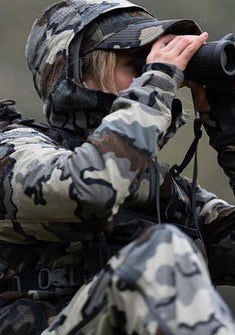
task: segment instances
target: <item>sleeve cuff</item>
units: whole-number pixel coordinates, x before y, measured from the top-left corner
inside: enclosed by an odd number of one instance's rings
[[[184,80],[184,72],[175,65],[167,63],[149,63],[151,64],[146,64],[143,68],[143,73],[149,71],[159,71],[163,73],[164,73],[170,77],[175,80],[178,88],[180,87]]]

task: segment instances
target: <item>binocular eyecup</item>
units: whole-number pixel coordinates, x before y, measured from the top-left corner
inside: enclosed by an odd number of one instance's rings
[[[197,51],[188,64],[184,72],[186,79],[195,81],[205,85],[221,86],[226,85],[235,85],[235,34],[229,33],[224,36],[221,40],[217,41],[208,42],[201,46],[199,50]],[[143,66],[146,64],[146,58],[150,50],[145,48],[136,53],[135,62],[135,66],[137,71],[139,75],[141,75]]]
[[[187,79],[199,82],[202,84],[235,84],[235,35],[231,33],[223,37],[221,40],[217,41],[209,42],[201,46],[199,50],[197,51],[188,64],[185,70],[185,75],[186,79]]]

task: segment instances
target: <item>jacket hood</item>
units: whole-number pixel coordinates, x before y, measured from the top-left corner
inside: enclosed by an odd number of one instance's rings
[[[138,20],[138,26],[133,16],[133,22],[126,21],[123,29],[118,28],[113,30],[113,25],[106,25],[108,31],[101,30],[101,34],[94,33],[95,38],[89,38],[89,51],[96,48],[126,48],[142,46],[155,40],[163,34],[172,30],[177,33],[185,33],[200,34],[200,28],[191,20],[175,20],[159,21],[150,14],[143,8],[125,0],[109,0],[105,1],[93,0],[64,0],[49,6],[35,22],[31,30],[26,47],[26,56],[28,65],[33,74],[34,82],[37,91],[43,102],[43,113],[49,123],[57,127],[86,133],[88,129],[98,127],[103,117],[109,113],[112,103],[116,96],[111,93],[105,93],[101,91],[90,89],[83,84],[81,73],[81,64],[80,51],[82,42],[87,36],[84,32],[89,24],[98,22],[95,33],[102,24],[102,17],[119,13],[123,9],[128,9],[147,13],[143,20]],[[125,36],[135,36],[132,41],[126,42]]]

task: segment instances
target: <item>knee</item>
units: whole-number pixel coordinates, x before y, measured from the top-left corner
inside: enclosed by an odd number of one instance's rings
[[[163,225],[159,227],[150,228],[137,239],[128,250],[128,252],[124,260],[115,272],[118,277],[135,283],[145,273],[152,272],[150,273],[156,272],[157,268],[164,266],[174,266],[177,255],[187,254],[193,251],[193,248],[189,239],[177,228],[171,225]]]

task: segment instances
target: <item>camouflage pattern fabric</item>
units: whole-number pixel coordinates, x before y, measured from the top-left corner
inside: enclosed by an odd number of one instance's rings
[[[174,28],[176,32],[198,34],[200,30],[196,23],[190,20],[171,20],[159,21],[149,14],[142,8],[126,0],[118,1],[113,0],[107,1],[85,0],[68,0],[59,2],[49,7],[35,22],[29,37],[26,49],[26,56],[29,67],[33,74],[35,86],[43,102],[43,111],[48,122],[56,126],[77,131],[83,129],[98,127],[97,118],[101,119],[110,112],[111,105],[115,98],[114,94],[89,89],[83,86],[83,79],[81,73],[82,59],[78,57],[82,41],[88,42],[89,47],[92,40],[92,48],[100,42],[109,41],[114,32],[114,26],[118,32],[123,25],[126,29],[131,25],[133,34],[133,22],[140,26],[135,36],[135,43],[131,43],[128,32],[124,43],[115,43],[115,48],[122,48],[139,47],[149,43]],[[101,21],[99,25],[99,33],[92,34],[92,29],[83,39],[85,28],[89,27],[89,23],[96,22],[96,19]],[[101,30],[102,16],[107,13],[115,16],[115,23],[108,21],[105,29]],[[113,13],[123,9],[134,12],[122,22],[120,15],[116,17]],[[72,55],[73,41],[76,35],[76,44],[75,53]],[[102,48],[110,48],[109,44],[102,43]]]
[[[36,87],[43,101],[44,112],[49,122],[54,126],[87,135],[91,128],[97,127],[84,144],[71,150],[31,127],[30,123],[17,121],[13,125],[5,126],[5,122],[1,123],[0,140],[1,183],[0,202],[0,246],[29,246],[32,251],[44,243],[50,244],[52,249],[60,244],[60,256],[48,264],[52,269],[78,263],[83,254],[83,246],[89,244],[98,233],[112,230],[113,222],[121,207],[147,210],[151,208],[156,215],[155,202],[150,201],[151,183],[143,176],[160,149],[184,122],[181,109],[174,115],[176,91],[185,79],[181,70],[172,65],[155,63],[145,67],[141,76],[133,81],[130,87],[117,96],[89,89],[75,78],[73,64],[79,65],[70,53],[75,35],[77,52],[82,41],[83,29],[101,14],[122,8],[141,9],[127,1],[66,0],[53,5],[36,21],[29,38],[26,53],[29,66],[33,73]],[[154,287],[142,281],[138,272],[131,282],[141,282],[140,293],[133,294],[133,302],[142,305],[144,322],[152,332],[158,330],[158,320],[152,316],[153,292],[147,293],[148,289],[159,292],[160,305],[168,304],[167,315],[162,315],[164,323],[174,334],[182,321],[182,329],[196,328],[195,334],[202,334],[201,324],[207,333],[233,334],[234,330],[230,315],[218,296],[214,294],[203,265],[192,250],[191,244],[175,228],[162,228],[155,232],[143,243],[149,251],[149,261],[156,265],[150,272],[151,266],[143,260],[141,270],[144,280],[150,276]],[[178,224],[183,227],[194,227],[191,208],[191,181],[186,178],[172,178],[167,166],[161,166],[161,210],[164,221]],[[201,229],[205,229],[205,237],[209,230],[215,232],[235,215],[234,207],[198,186],[196,194],[197,211]],[[104,269],[105,278],[93,281],[81,290],[67,309],[70,318],[78,312],[78,318],[68,322],[68,327],[75,327],[85,316],[80,316],[81,301],[87,301],[88,290],[99,283],[105,286],[110,278],[109,272]],[[174,259],[177,255],[183,261],[198,265],[200,274],[196,281],[187,276],[187,285],[173,284],[174,276],[169,276],[169,271],[180,275]],[[135,255],[139,243],[128,246],[117,258],[113,258],[107,268],[113,268],[115,273],[112,277],[114,288],[110,302],[119,297],[116,292],[119,279],[115,272],[119,263],[124,276],[125,264],[132,264],[134,260],[124,257],[126,253]],[[134,324],[135,320],[124,313],[117,302],[115,313],[127,320],[125,331],[145,333],[141,324]],[[156,21],[155,39],[167,31],[171,24]],[[107,306],[100,301],[102,296],[93,295],[92,306],[99,305],[95,312],[103,314]],[[49,332],[54,332],[67,317],[62,312]],[[176,315],[188,309],[188,305],[193,307],[187,317],[182,313],[177,321]],[[59,332],[68,335],[66,320]],[[185,286],[189,289],[190,303],[184,295]],[[169,293],[178,298],[171,301],[168,291],[170,285]],[[19,272],[23,268],[21,263],[14,271]],[[203,287],[202,299],[197,285]],[[89,308],[84,313],[91,316]],[[154,253],[159,255],[155,263]],[[110,324],[117,327],[114,319]],[[169,305],[162,295],[169,299]],[[142,297],[148,297],[145,304]],[[128,287],[128,297],[132,295]],[[97,322],[98,317],[90,320]],[[205,303],[206,309],[200,308]],[[102,327],[107,323],[105,318]],[[4,251],[1,256],[4,261]],[[92,328],[92,323],[86,325]]]
[[[111,229],[113,216],[118,213],[119,207],[123,204],[125,199],[137,198],[136,194],[141,193],[142,186],[138,192],[138,186],[141,181],[141,176],[154,155],[171,121],[170,107],[177,87],[183,80],[183,74],[174,67],[158,64],[151,64],[142,76],[134,81],[130,88],[120,93],[119,97],[114,101],[112,113],[104,118],[101,124],[83,145],[72,152],[54,143],[46,136],[22,125],[14,125],[4,129],[0,135],[2,154],[2,162],[4,162],[2,185],[4,191],[1,196],[2,218],[2,223],[0,227],[2,241],[20,244],[32,244],[38,241],[49,241],[54,242],[83,240],[92,236],[92,232]],[[190,200],[191,182],[185,178],[183,183],[180,187],[168,174],[165,168],[162,195],[164,206],[164,219],[168,222],[178,222],[182,225],[192,225],[192,217]],[[234,211],[234,207],[219,199],[214,195],[198,187],[197,196],[198,217],[201,224],[212,225],[214,221],[220,223],[220,212],[223,219]],[[172,199],[174,188],[177,192]],[[136,205],[134,200],[132,207]],[[130,99],[134,96],[135,100]]]
[[[43,329],[47,328],[49,325],[48,321],[57,315],[63,304],[61,304],[56,307],[56,304],[51,304],[48,302],[36,302],[26,298],[17,300],[11,304],[5,306],[1,306],[0,329],[1,335],[40,335]]]
[[[212,111],[208,113],[200,113],[203,123],[208,134],[210,138],[210,144],[217,150],[218,154],[218,161],[221,166],[230,179],[230,184],[235,195],[235,160],[234,156],[235,148],[235,133],[234,129],[235,119],[235,91],[234,87],[228,87],[221,85],[221,87],[208,88],[207,91],[208,98],[212,109]]]
[[[111,11],[107,15],[103,15],[96,19],[93,23],[89,25],[85,31],[85,35],[84,42],[81,46],[81,57],[92,51],[99,49],[120,49],[139,48],[152,42],[164,33],[170,33],[173,28],[175,34],[184,34],[186,33],[197,34],[201,33],[200,29],[194,21],[190,20],[171,20],[159,21],[150,14],[142,10],[132,9],[127,9],[121,12]],[[130,35],[133,37],[130,39]]]
[[[59,315],[56,320],[48,329],[44,331],[42,335],[55,335],[74,334],[78,335],[125,334],[148,335],[165,334],[192,335],[234,334],[235,328],[229,312],[212,286],[208,276],[206,267],[192,242],[177,229],[172,226],[165,225],[148,231],[137,240],[123,249],[109,261],[107,265],[93,281],[80,289],[71,302]],[[162,332],[158,333],[159,328]]]
[[[204,126],[210,138],[210,143],[217,152],[218,154],[218,162],[229,178],[230,185],[235,195],[235,133],[234,129],[235,119],[235,92],[233,87],[225,86],[221,82],[221,86],[207,88],[207,94],[212,111],[205,113],[199,113]],[[227,284],[232,281],[233,273],[232,264],[234,264],[235,257],[234,242],[234,220],[233,216],[231,218],[227,217],[224,225],[214,232],[209,229],[204,230],[207,237],[208,245],[208,256],[210,260],[209,266],[212,277],[214,278],[216,283],[221,284],[221,273],[227,273]],[[229,269],[225,270],[226,264],[230,264]]]

